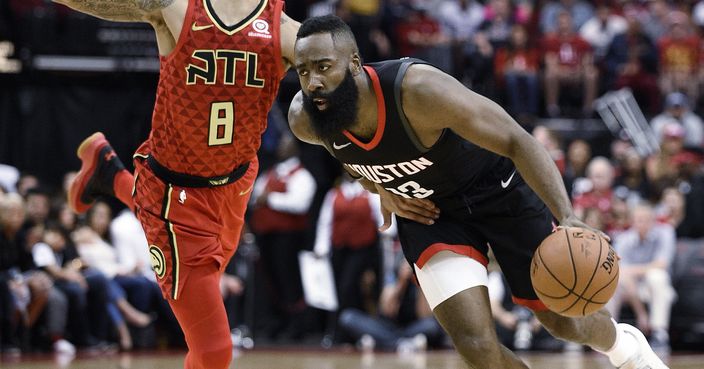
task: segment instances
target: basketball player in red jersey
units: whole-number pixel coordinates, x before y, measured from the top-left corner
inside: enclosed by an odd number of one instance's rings
[[[306,142],[323,146],[372,192],[379,192],[385,223],[389,224],[390,211],[397,214],[397,230],[404,253],[435,316],[451,338],[469,367],[487,369],[527,369],[526,365],[497,340],[487,292],[487,255],[489,244],[511,289],[514,301],[531,309],[547,330],[557,337],[589,346],[606,354],[613,365],[621,369],[668,369],[649,346],[643,334],[631,325],[615,323],[605,309],[585,317],[569,318],[550,311],[538,298],[532,288],[530,270],[531,258],[541,241],[552,232],[554,218],[563,226],[587,227],[574,214],[558,170],[548,153],[500,107],[491,101],[474,93],[450,76],[420,60],[407,58],[362,65],[355,39],[349,27],[336,16],[309,18],[301,25],[297,35],[294,63],[302,89],[292,101],[289,112],[289,123],[295,135]],[[414,198],[418,201],[413,204],[403,201]]]
[[[152,263],[163,293],[168,300],[184,332],[189,349],[184,366],[188,369],[226,369],[231,361],[232,347],[226,315],[219,289],[219,277],[235,250],[242,227],[245,210],[258,167],[256,155],[266,123],[266,118],[276,96],[280,80],[291,61],[298,24],[282,13],[282,0],[54,0],[82,12],[113,21],[142,21],[152,25],[156,33],[161,62],[160,77],[150,136],[134,154],[135,174],[127,172],[102,134],[98,133],[85,140],[77,150],[83,164],[69,191],[69,203],[76,212],[85,212],[98,194],[112,194],[135,210],[147,236]]]

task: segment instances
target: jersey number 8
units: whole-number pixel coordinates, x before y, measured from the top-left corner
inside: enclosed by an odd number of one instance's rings
[[[208,139],[208,146],[214,146],[232,144],[234,137],[234,127],[235,113],[234,102],[213,102],[211,106]]]

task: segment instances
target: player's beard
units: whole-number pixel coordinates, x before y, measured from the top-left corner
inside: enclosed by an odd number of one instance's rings
[[[303,106],[311,120],[312,127],[318,137],[322,139],[330,139],[335,135],[351,127],[356,122],[358,111],[358,104],[359,92],[351,72],[347,70],[345,77],[340,85],[334,90],[328,93],[317,92],[313,92],[309,95],[303,94]],[[327,105],[326,109],[320,111],[313,100],[316,98],[322,98],[326,99]]]

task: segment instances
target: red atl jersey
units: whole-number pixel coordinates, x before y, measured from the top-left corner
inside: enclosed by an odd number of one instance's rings
[[[160,75],[150,137],[138,152],[151,155],[162,165],[175,172],[204,177],[210,177],[228,174],[235,168],[254,158],[261,142],[261,135],[266,127],[267,115],[274,101],[283,72],[280,42],[280,19],[283,2],[278,0],[262,0],[253,12],[238,24],[227,26],[220,20],[208,0],[190,0],[177,45],[170,55],[161,58]]]

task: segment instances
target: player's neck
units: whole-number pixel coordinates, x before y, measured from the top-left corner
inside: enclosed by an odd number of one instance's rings
[[[377,101],[377,97],[370,78],[364,71],[355,77],[355,82],[359,91],[358,113],[356,122],[347,130],[364,141],[371,140],[375,135],[377,127],[377,114],[378,110]]]
[[[210,3],[213,9],[222,22],[228,25],[236,24],[252,13],[257,7],[262,0],[205,0]]]

